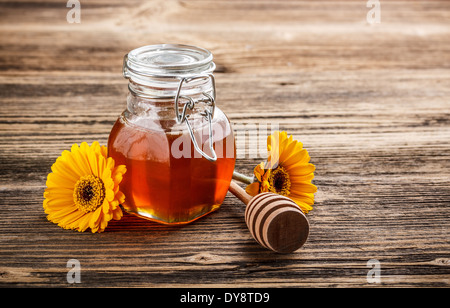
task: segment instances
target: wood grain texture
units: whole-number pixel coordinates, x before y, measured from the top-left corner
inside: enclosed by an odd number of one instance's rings
[[[66,262],[77,258],[81,264],[81,286],[204,287],[449,287],[450,279],[450,9],[449,1],[382,1],[381,24],[367,25],[365,1],[99,1],[82,1],[81,24],[68,24],[66,0],[27,1],[0,1],[0,266],[0,286],[68,286]],[[211,50],[215,56],[218,105],[229,117],[237,134],[237,171],[248,174],[264,158],[256,156],[265,143],[247,136],[265,125],[276,125],[303,142],[317,168],[314,183],[318,188],[314,210],[307,214],[311,229],[308,242],[295,254],[279,255],[260,247],[252,238],[245,225],[243,204],[229,193],[221,209],[187,226],[168,227],[127,215],[120,221],[111,222],[102,234],[81,233],[64,230],[46,220],[42,205],[46,177],[54,160],[74,143],[98,141],[105,145],[113,122],[124,109],[127,84],[121,74],[123,55],[136,47],[164,42],[193,44]],[[381,265],[381,284],[368,284],[366,278],[369,259],[378,259]]]

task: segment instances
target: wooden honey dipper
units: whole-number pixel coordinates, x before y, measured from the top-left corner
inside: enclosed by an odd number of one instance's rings
[[[231,180],[229,191],[246,204],[245,219],[248,228],[253,237],[258,243],[267,248],[279,253],[290,253],[300,248],[307,240],[309,233],[309,222],[297,204],[287,197],[268,192],[259,194],[253,197],[248,194],[235,182]]]

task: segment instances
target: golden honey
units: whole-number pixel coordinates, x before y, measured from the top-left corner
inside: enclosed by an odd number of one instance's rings
[[[114,157],[116,164],[126,164],[127,171],[119,187],[126,197],[123,207],[129,212],[133,213],[145,218],[168,224],[182,224],[190,222],[219,208],[226,195],[235,165],[235,147],[233,133],[231,129],[227,132],[221,129],[217,129],[214,144],[218,156],[216,161],[210,161],[198,154],[192,145],[192,141],[187,131],[175,132],[169,132],[146,129],[129,123],[123,115],[116,122],[111,132],[108,143],[109,156]],[[222,112],[222,117],[217,116],[218,120],[212,123],[213,128],[228,125],[226,118]],[[197,136],[197,140],[207,140],[208,136],[204,133],[203,136]],[[221,113],[216,108],[216,114]]]

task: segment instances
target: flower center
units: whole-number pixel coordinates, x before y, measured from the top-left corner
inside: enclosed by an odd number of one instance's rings
[[[291,182],[290,181],[288,172],[283,168],[283,167],[279,166],[278,167],[272,170],[271,172],[268,180],[271,187],[271,191],[278,194],[285,196],[288,196],[290,193]]]
[[[105,190],[103,181],[99,178],[95,176],[91,175],[87,175],[80,178],[75,185],[73,196],[76,207],[80,210],[86,213],[96,210],[103,202],[105,197]]]

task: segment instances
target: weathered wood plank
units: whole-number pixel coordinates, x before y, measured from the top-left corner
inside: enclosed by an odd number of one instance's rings
[[[364,1],[129,1],[82,1],[82,24],[67,24],[65,1],[0,1],[0,207],[0,286],[67,286],[67,260],[75,258],[81,262],[82,286],[213,287],[366,287],[367,260],[376,259],[381,262],[381,286],[446,287],[450,286],[450,141],[450,7],[448,1],[396,1],[382,2],[382,24],[371,26],[364,21],[367,11]],[[112,222],[103,234],[80,233],[64,230],[46,220],[42,205],[46,177],[54,160],[74,143],[98,141],[105,144],[114,121],[125,107],[126,82],[121,75],[122,56],[137,46],[161,42],[176,42],[200,45],[213,51],[218,68],[217,77],[218,104],[230,118],[237,136],[238,158],[236,169],[247,174],[264,158],[265,134],[258,140],[251,138],[261,129],[278,126],[303,142],[317,168],[314,182],[319,188],[313,210],[308,215],[312,229],[308,241],[296,254],[279,255],[263,249],[252,239],[245,225],[243,205],[229,193],[221,209],[192,224],[181,227],[163,226],[126,214],[122,220]]]

